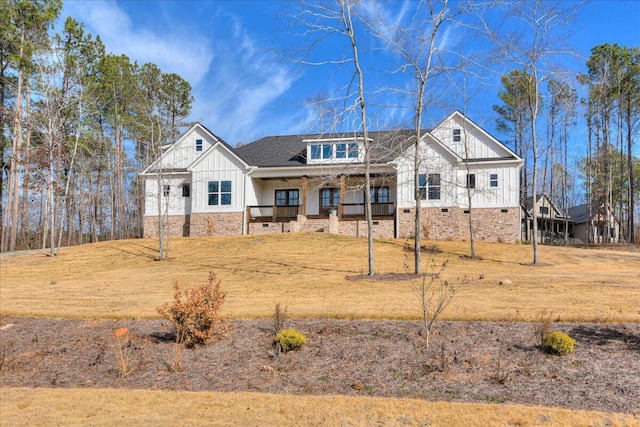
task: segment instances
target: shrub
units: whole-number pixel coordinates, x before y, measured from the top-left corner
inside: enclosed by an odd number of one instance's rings
[[[544,337],[551,332],[551,318],[552,314],[546,310],[542,310],[536,322],[534,322],[534,334],[537,346],[543,350],[545,346],[544,341]]]
[[[275,344],[280,347],[281,350],[285,352],[298,349],[302,347],[306,342],[306,337],[301,333],[295,329],[290,328],[281,331],[276,335],[275,340]]]
[[[280,303],[276,303],[274,310],[274,318],[273,331],[275,336],[282,331],[285,322],[287,318],[287,307],[285,307],[283,311],[281,308]]]
[[[177,281],[174,285],[174,300],[173,304],[166,303],[157,309],[158,313],[173,323],[176,330],[176,342],[190,348],[198,344],[205,344],[209,339],[223,340],[230,330],[230,323],[228,318],[221,315],[220,311],[227,294],[220,288],[220,282],[212,271],[209,275],[208,283],[196,288],[184,291],[184,298]]]
[[[575,339],[566,334],[559,331],[554,331],[544,335],[543,340],[543,346],[546,352],[559,355],[564,355],[572,353],[574,348]]]
[[[130,336],[129,329],[125,327],[116,330],[114,334],[115,342],[115,350],[119,372],[122,377],[126,377],[130,373],[130,369],[128,361],[128,357],[127,348],[130,344]]]

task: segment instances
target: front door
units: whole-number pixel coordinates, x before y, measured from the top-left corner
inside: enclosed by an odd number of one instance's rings
[[[299,199],[299,189],[285,189],[283,190],[275,190],[275,202],[277,209],[277,216],[281,218],[296,218],[298,213]]]
[[[321,188],[320,191],[320,201],[319,212],[321,215],[328,214],[330,210],[337,210],[340,203],[340,189],[336,188]]]

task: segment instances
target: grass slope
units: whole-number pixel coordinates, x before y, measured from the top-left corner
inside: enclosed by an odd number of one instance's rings
[[[511,405],[467,404],[388,398],[360,398],[341,396],[297,396],[248,393],[186,392],[139,390],[80,389],[23,389],[1,388],[0,409],[3,425],[21,426],[38,425],[86,425],[99,426],[116,425],[127,426],[150,425],[240,425],[263,426],[286,425],[336,425],[347,426],[394,425],[490,426],[636,426],[638,419],[630,415]]]
[[[413,280],[349,280],[367,270],[367,240],[319,233],[256,236],[171,239],[170,260],[155,261],[157,241],[150,239],[105,242],[62,249],[60,256],[52,258],[39,253],[1,258],[0,270],[0,314],[22,316],[105,318],[157,318],[156,307],[172,298],[172,283],[177,280],[185,288],[205,282],[209,271],[217,272],[228,295],[225,312],[235,318],[269,317],[276,301],[287,307],[293,317],[370,318],[414,319],[419,315],[416,299],[411,290]],[[426,242],[426,246],[436,245],[441,253],[424,255],[425,267],[430,256],[435,263],[450,261],[442,278],[456,283],[466,276],[468,282],[444,314],[443,319],[460,320],[533,320],[544,310],[565,321],[640,321],[640,253],[544,246],[540,247],[541,266],[531,266],[531,246],[477,243],[478,260],[468,260],[468,242]],[[380,240],[375,243],[375,263],[378,274],[405,273],[404,265],[412,265],[412,253],[404,249],[404,240]],[[511,284],[499,284],[507,278]]]

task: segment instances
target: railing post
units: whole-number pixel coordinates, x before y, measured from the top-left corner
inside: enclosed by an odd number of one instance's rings
[[[272,222],[277,222],[277,206],[275,205],[273,205],[272,210]]]
[[[246,234],[249,235],[250,233],[251,214],[251,208],[252,207],[248,206],[246,208],[246,217],[245,215],[246,223]]]

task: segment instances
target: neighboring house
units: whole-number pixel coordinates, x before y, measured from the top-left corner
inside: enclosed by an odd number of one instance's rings
[[[533,198],[529,197],[526,202],[526,206],[523,210],[522,233],[521,241],[531,241],[533,234],[533,217],[538,221],[538,243],[549,243],[588,244],[595,243],[618,243],[620,233],[620,224],[614,214],[612,209],[605,209],[604,205],[594,206],[590,209],[588,204],[571,207],[564,213],[556,207],[547,194],[541,194],[537,196],[534,210]],[[565,227],[567,231],[565,242]]]
[[[166,215],[170,235],[194,236],[255,234],[306,231],[319,231],[365,237],[368,232],[364,209],[364,161],[363,138],[359,133],[275,136],[263,138],[249,144],[233,148],[200,124],[195,124],[177,141],[164,151],[160,158],[141,173],[146,190],[144,228],[145,236],[158,236],[159,215]],[[419,191],[422,196],[421,211],[423,238],[465,240],[469,238],[469,193],[476,240],[514,242],[520,239],[519,172],[522,162],[518,156],[457,110],[432,130],[426,131],[420,143],[423,161],[419,171]],[[376,237],[409,238],[414,232],[415,205],[413,133],[408,131],[369,132],[371,159],[370,165],[373,232]]]
[[[571,233],[577,239],[586,244],[595,243],[618,243],[620,238],[620,222],[615,216],[613,211],[608,204],[594,205],[585,204],[569,208],[569,213],[572,223]]]
[[[547,194],[541,194],[536,197],[535,206],[533,202],[533,197],[528,197],[526,201],[526,205],[524,209],[521,241],[532,241],[533,231],[533,219],[536,218],[538,235],[536,240],[541,243],[563,243],[565,236],[565,229],[571,230],[570,220],[567,214],[558,209]],[[567,237],[570,237],[567,231]]]

